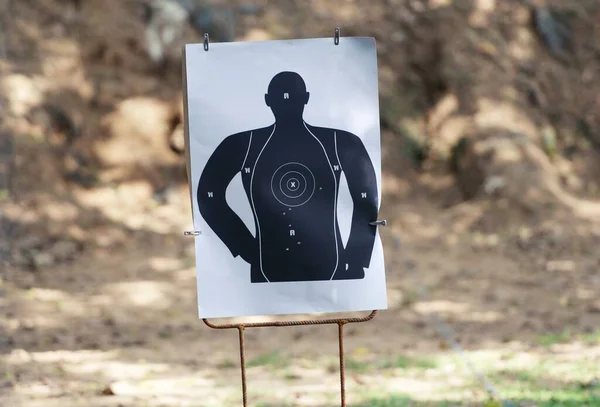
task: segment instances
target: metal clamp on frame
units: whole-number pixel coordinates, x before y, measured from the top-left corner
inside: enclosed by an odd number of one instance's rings
[[[340,37],[340,28],[338,27],[336,27],[334,33],[334,45],[339,45]]]
[[[204,50],[207,51],[209,50],[209,35],[210,34],[206,33],[204,35]]]

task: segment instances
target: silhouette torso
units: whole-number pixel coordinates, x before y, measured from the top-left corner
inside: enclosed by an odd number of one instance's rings
[[[376,175],[368,153],[359,137],[347,131],[311,126],[303,121],[303,112],[310,95],[302,78],[295,72],[279,72],[269,84],[264,103],[273,111],[276,123],[267,127],[230,135],[221,142],[209,158],[199,180],[197,194],[198,209],[212,230],[227,246],[234,257],[239,256],[251,266],[251,279],[253,283],[327,280],[338,279],[362,279],[365,275],[364,268],[369,267],[376,231],[369,223],[377,218],[378,198]],[[244,188],[253,213],[256,233],[252,234],[241,219],[227,203],[226,190],[232,179],[241,171]],[[342,171],[345,177],[353,204],[350,233],[344,247],[337,222],[337,199]]]
[[[242,179],[254,214],[259,254],[258,264],[253,264],[252,279],[262,278],[266,281],[302,281],[331,279],[340,265],[341,247],[336,217],[336,200],[339,181],[339,165],[328,149],[331,144],[330,140],[323,140],[303,125],[290,129],[283,129],[273,126],[252,133],[247,157],[242,169]],[[314,255],[320,253],[320,258]]]

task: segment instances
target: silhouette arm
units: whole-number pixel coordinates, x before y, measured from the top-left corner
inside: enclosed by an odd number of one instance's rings
[[[219,238],[228,248],[234,257],[240,256],[250,263],[255,245],[255,239],[241,219],[228,205],[226,199],[226,190],[231,181],[241,169],[248,148],[249,138],[249,133],[240,133],[226,138],[217,148],[210,157],[200,177],[197,192],[197,200],[200,213],[209,226]]]
[[[352,217],[350,235],[345,250],[349,265],[369,267],[376,234],[376,227],[368,223],[377,220],[378,212],[378,195],[376,173],[369,156],[360,138],[350,133],[337,131],[336,140],[337,151],[342,169],[345,174],[354,207]]]

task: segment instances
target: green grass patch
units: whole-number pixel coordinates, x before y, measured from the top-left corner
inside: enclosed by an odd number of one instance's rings
[[[538,344],[542,346],[548,347],[557,344],[569,342],[573,339],[568,329],[565,329],[564,331],[557,333],[552,333],[541,335],[538,339]]]
[[[345,363],[345,365],[346,369],[355,372],[359,373],[363,373],[373,369],[374,366],[372,362],[365,361],[361,361],[351,358],[346,358]]]
[[[408,369],[421,369],[419,370],[433,369],[438,367],[438,362],[434,359],[423,357],[399,356],[392,360],[387,360],[381,363],[378,367],[385,369],[395,368]]]
[[[537,343],[542,346],[549,347],[556,344],[560,344],[577,341],[581,341],[587,345],[595,346],[600,344],[600,329],[590,333],[576,334],[572,334],[567,328],[561,332],[545,334],[537,338]]]
[[[376,357],[368,352],[356,352],[355,356],[346,358],[347,373],[362,373],[380,377],[382,386],[369,387],[354,386],[348,391],[355,397],[351,407],[506,407],[496,400],[486,400],[486,393],[481,383],[450,353],[441,355]],[[514,407],[600,407],[600,367],[595,357],[567,358],[548,351],[536,352],[512,352],[495,353],[483,351],[469,352],[469,359],[488,378],[500,395]],[[391,391],[384,383],[388,378],[404,376],[430,383],[435,382],[436,391],[430,395],[414,393],[412,389],[406,389],[410,394]],[[337,374],[339,367],[338,360],[331,357],[329,367]],[[325,407],[334,407],[340,404],[332,398],[319,405]],[[454,384],[448,380],[448,375],[460,376],[461,380]],[[442,368],[456,363],[456,369],[449,373]],[[591,342],[597,339],[597,332],[585,336]],[[282,407],[282,403],[269,402],[263,406]],[[573,339],[567,332],[561,332],[558,337]],[[284,379],[293,381],[295,376],[285,374]],[[555,336],[550,336],[549,343],[557,340]],[[576,334],[580,340],[584,335]],[[427,375],[421,374],[427,368]]]
[[[453,400],[433,402],[428,402],[416,401],[408,397],[400,396],[390,396],[387,398],[378,398],[366,400],[360,403],[352,405],[351,407],[455,407],[466,406],[497,407],[505,407],[500,401],[491,400],[480,403],[475,403],[468,401]],[[536,399],[526,399],[511,401],[511,405],[516,407],[523,406],[550,407],[596,407],[600,406],[600,396],[590,396],[586,397],[573,399],[565,399],[557,398],[544,401],[540,401]]]
[[[345,364],[347,369],[354,372],[363,373],[371,371],[375,371],[401,368],[399,369],[424,370],[438,368],[438,362],[434,359],[423,357],[398,356],[394,359],[390,359],[374,361],[364,361],[353,358],[346,358]]]
[[[411,399],[407,397],[398,395],[392,395],[386,398],[375,398],[364,401],[362,403],[351,406],[353,407],[400,407],[409,406],[413,405]]]
[[[581,361],[577,363],[565,363],[550,361],[544,361],[525,370],[505,370],[488,373],[487,376],[504,397],[517,405],[534,405],[540,407],[577,406],[600,407],[600,387],[594,378],[594,361]],[[474,380],[470,387],[477,385]]]
[[[542,407],[596,407],[600,406],[600,397],[594,396],[589,396],[591,397],[586,397],[579,400],[557,400],[553,399],[543,402],[537,406]]]
[[[289,361],[278,351],[275,351],[263,354],[247,362],[247,367],[252,368],[250,367],[267,366],[274,368],[281,368],[285,367],[289,365]]]
[[[411,397],[400,394],[392,394],[385,396],[378,396],[366,399],[360,403],[352,404],[351,407],[445,407],[472,406],[476,405],[482,407],[503,407],[494,401],[473,404],[475,403],[468,401],[453,400],[433,401],[418,401],[411,398]]]
[[[228,369],[232,368],[236,366],[236,363],[228,359],[224,359],[217,364],[217,367],[220,369]]]
[[[431,402],[417,401],[409,397],[401,395],[387,395],[389,396],[378,397],[367,399],[359,403],[350,405],[350,407],[470,407],[474,406],[487,407],[504,407],[499,401],[491,400],[478,403],[474,403],[471,401],[455,400],[451,400]],[[552,399],[540,402],[535,399],[527,399],[511,401],[512,406],[517,407],[525,406],[529,407],[533,406],[540,407],[600,407],[600,396],[591,396],[577,399]],[[280,404],[258,403],[256,407],[284,407]],[[332,404],[330,407],[338,406],[340,404]]]
[[[600,345],[600,329],[597,329],[597,330],[591,333],[583,334],[582,337],[582,341],[586,344],[591,346]]]

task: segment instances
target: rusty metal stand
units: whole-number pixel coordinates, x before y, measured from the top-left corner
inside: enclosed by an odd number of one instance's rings
[[[297,326],[314,325],[337,324],[338,328],[339,353],[340,375],[341,407],[346,407],[345,382],[345,362],[344,351],[343,328],[345,324],[354,323],[367,322],[374,318],[377,312],[375,309],[368,316],[361,318],[330,319],[316,320],[292,321],[281,321],[257,323],[235,324],[213,324],[206,319],[202,319],[207,326],[213,329],[238,329],[241,369],[243,407],[247,407],[247,395],[246,372],[244,334],[245,328],[268,327],[280,327]]]

